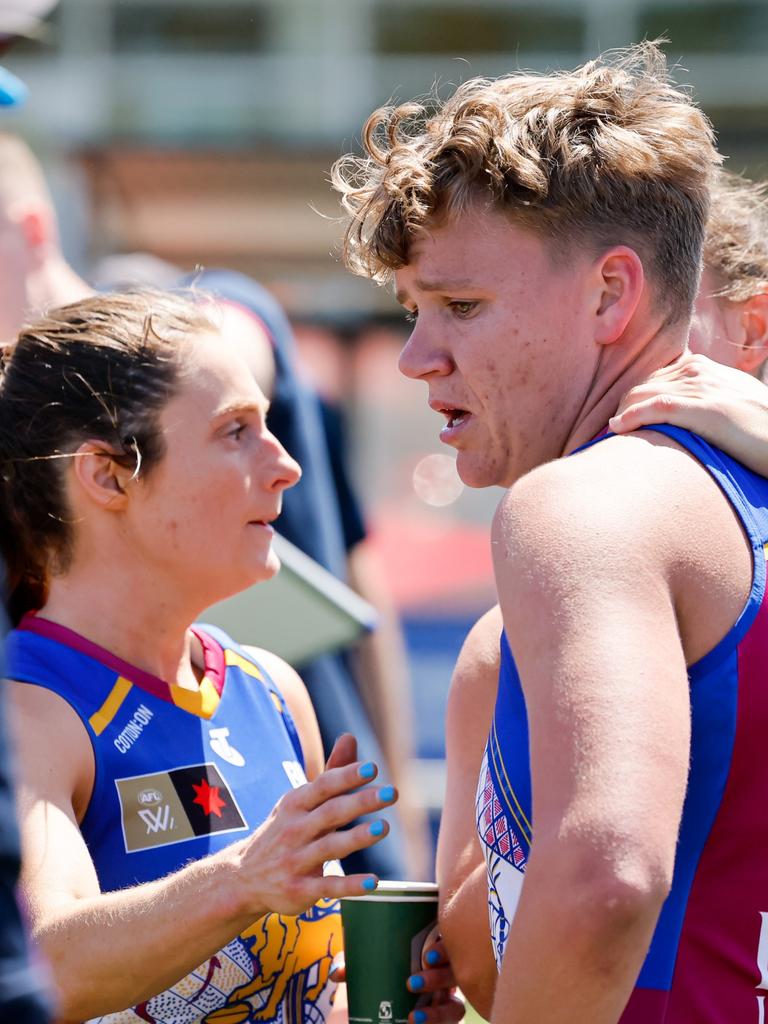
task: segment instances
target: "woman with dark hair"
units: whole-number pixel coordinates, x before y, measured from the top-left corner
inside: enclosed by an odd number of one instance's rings
[[[298,481],[300,469],[265,427],[266,404],[241,353],[221,342],[209,308],[170,294],[101,295],[61,309],[25,329],[3,356],[0,390],[0,545],[8,566],[11,615],[16,627],[8,639],[7,667],[16,722],[25,864],[23,879],[35,936],[52,966],[61,1016],[68,1020],[192,1022],[326,1021],[333,1002],[332,957],[341,948],[337,898],[376,888],[375,876],[323,874],[338,858],[375,843],[388,832],[385,820],[338,830],[361,814],[377,811],[397,799],[393,787],[366,788],[377,766],[356,762],[353,738],[342,736],[323,771],[320,739],[310,703],[294,670],[268,652],[239,647],[216,629],[190,625],[207,606],[277,572],[270,522],[279,514],[283,491]]]

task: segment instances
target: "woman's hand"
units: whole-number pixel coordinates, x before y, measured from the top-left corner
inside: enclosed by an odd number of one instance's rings
[[[422,970],[408,978],[407,985],[409,991],[426,997],[409,1016],[409,1024],[450,1024],[460,1021],[465,1015],[465,1006],[463,1000],[457,995],[456,980],[436,924],[426,939],[422,951]]]
[[[372,875],[323,875],[325,862],[339,860],[358,850],[372,846],[388,834],[388,825],[383,819],[339,831],[355,819],[393,804],[398,796],[393,786],[367,788],[379,771],[374,763],[347,762],[353,747],[351,737],[344,736],[338,741],[325,770],[317,779],[285,794],[278,802],[267,819],[249,838],[222,851],[221,856],[235,858],[239,911],[252,921],[270,910],[296,916],[324,897],[335,898],[360,895],[375,889],[378,880]]]
[[[760,475],[768,476],[768,388],[759,380],[741,371],[717,363],[704,356],[687,353],[669,365],[651,375],[647,381],[633,388],[623,397],[616,415],[609,422],[609,428],[616,433],[628,433],[641,427],[664,423],[679,426],[700,435]]]
[[[425,940],[422,950],[422,970],[403,981],[409,991],[422,997],[418,1007],[409,1014],[409,1024],[454,1024],[462,1019],[465,1013],[465,1004],[456,992],[456,981],[436,924]],[[331,972],[332,979],[340,984],[347,980],[343,952],[335,956]]]

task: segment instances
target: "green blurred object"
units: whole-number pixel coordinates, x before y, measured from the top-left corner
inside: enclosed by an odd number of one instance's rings
[[[488,1024],[471,1005],[468,1001],[465,1003],[466,1009],[464,1020],[465,1024]]]
[[[213,606],[201,615],[201,621],[220,627],[238,642],[265,647],[296,667],[319,655],[350,646],[364,633],[375,628],[377,618],[375,609],[344,583],[279,534],[274,534],[273,547],[283,567],[274,579],[256,584],[245,591]]]

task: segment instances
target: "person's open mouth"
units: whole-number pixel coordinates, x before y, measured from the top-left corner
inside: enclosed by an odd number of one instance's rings
[[[473,417],[472,412],[460,407],[456,407],[434,400],[429,400],[430,407],[443,415],[446,419],[446,424],[440,432],[440,440],[449,444],[456,440],[467,427]]]

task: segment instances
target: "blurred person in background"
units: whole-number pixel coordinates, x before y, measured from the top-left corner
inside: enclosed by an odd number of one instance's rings
[[[30,967],[27,942],[17,900],[17,885],[20,869],[20,848],[13,780],[14,775],[7,738],[5,715],[5,687],[0,694],[0,1021],[9,1024],[45,1024],[49,1018],[40,970]],[[55,0],[0,0],[0,54],[4,54],[19,37],[35,31],[44,15],[55,6]],[[0,66],[0,111],[15,107],[25,100],[27,92],[25,85],[6,67]],[[15,304],[18,300],[12,285],[6,289],[7,279],[17,280],[17,268],[12,258],[7,263],[3,258],[0,276],[0,319],[7,302]],[[7,625],[4,613],[0,610],[0,638],[5,636]],[[6,243],[3,226],[0,222],[0,252]],[[0,643],[0,672],[4,669],[2,647]],[[5,572],[0,565],[0,577],[4,578]]]
[[[4,132],[0,134],[0,341],[7,343],[14,339],[24,321],[46,309],[56,308],[92,294],[93,288],[76,273],[66,260],[61,250],[57,214],[41,167],[27,145],[17,136]]]
[[[703,283],[709,287],[709,296],[698,300],[689,344],[692,352],[701,354],[674,362],[628,392],[610,423],[611,429],[624,433],[657,423],[660,418],[700,434],[760,474],[768,477],[768,389],[759,381],[765,377],[765,361],[768,344],[768,183],[754,184],[739,176],[723,174],[716,188],[705,251],[706,265]]]
[[[346,253],[353,270],[379,280],[395,279],[399,299],[416,323],[399,361],[403,373],[428,384],[430,406],[447,419],[441,438],[457,449],[458,471],[467,485],[508,487],[495,518],[492,541],[503,628],[497,703],[476,790],[476,823],[486,862],[492,943],[499,971],[492,1011],[493,1024],[516,1021],[650,1022],[752,1020],[763,1011],[767,946],[760,894],[768,884],[765,863],[763,741],[766,719],[764,664],[768,483],[694,435],[666,425],[623,438],[605,432],[624,392],[685,353],[715,168],[720,162],[708,120],[671,81],[658,46],[646,43],[559,74],[467,81],[436,107],[411,104],[377,110],[364,129],[365,157],[342,160],[334,174],[350,217]],[[473,953],[466,940],[451,950],[461,982],[462,952]],[[477,894],[469,893],[468,915],[481,913]]]
[[[359,642],[363,663],[355,667],[352,650],[323,654],[300,668],[316,710],[326,753],[342,731],[357,736],[361,757],[384,764],[401,792],[402,808],[392,823],[395,835],[388,846],[358,852],[344,866],[350,870],[368,870],[386,878],[430,877],[432,868],[426,820],[407,772],[413,757],[412,707],[401,637],[395,616],[366,548],[364,519],[346,470],[344,454],[331,448],[318,396],[299,373],[291,324],[278,302],[265,288],[243,274],[223,269],[202,271],[183,279],[181,271],[145,254],[111,258],[109,283],[100,272],[99,285],[168,284],[175,271],[177,281],[214,295],[221,309],[223,335],[249,343],[254,367],[262,390],[271,398],[267,425],[304,469],[297,487],[287,493],[277,530],[337,577],[348,582],[381,612],[381,627]],[[13,339],[25,318],[93,294],[94,288],[72,269],[62,253],[55,208],[40,164],[24,141],[4,132],[0,142],[0,339]]]
[[[754,182],[731,172],[719,170],[713,186],[704,249],[704,271],[694,308],[689,339],[689,350],[709,357],[719,363],[760,377],[768,352],[768,184]]]
[[[20,870],[20,845],[14,789],[15,773],[11,762],[5,718],[6,698],[6,683],[0,692],[0,1023],[9,1024],[44,1024],[49,1018],[43,995],[42,976],[30,967],[27,943],[17,901],[17,886]],[[17,86],[10,74],[0,67],[0,107],[13,105],[25,94],[20,82]],[[4,639],[7,629],[5,613],[0,610],[0,634]],[[5,298],[4,281],[0,285],[0,307]],[[5,665],[0,651],[0,670],[4,675]],[[1,570],[4,586],[5,572]]]
[[[768,389],[747,376],[760,377],[768,352],[768,187],[720,169],[715,177],[704,245],[704,268],[691,322],[689,349],[698,357],[682,357],[627,393],[610,423],[612,430],[624,433],[659,422],[671,422],[702,435],[760,473],[768,477]],[[493,717],[500,663],[501,612],[497,605],[472,628],[459,657],[449,691],[446,728],[448,780],[438,845],[437,874],[444,900],[443,935],[449,949],[472,949],[462,955],[464,992],[480,1012],[489,1017],[497,976],[485,913],[487,902],[486,868],[478,838],[475,813],[476,775]],[[477,907],[473,914],[466,896],[473,889]],[[466,941],[474,928],[474,942]]]

